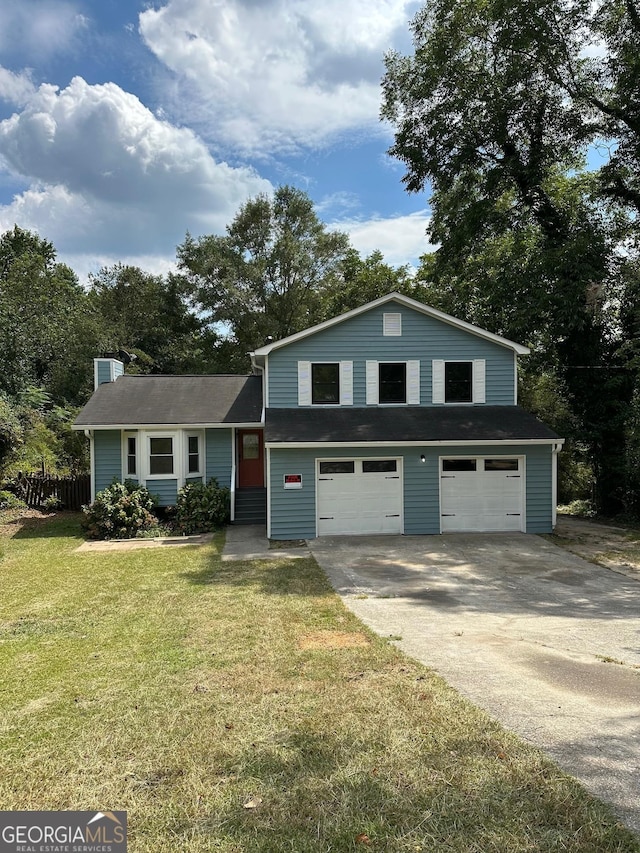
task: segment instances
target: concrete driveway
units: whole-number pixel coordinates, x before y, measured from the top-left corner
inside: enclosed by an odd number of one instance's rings
[[[396,638],[400,649],[440,673],[447,682],[514,732],[546,751],[562,768],[582,781],[591,792],[612,804],[620,819],[640,833],[640,582],[584,561],[537,536],[520,534],[451,534],[442,536],[326,537],[309,541],[310,550],[350,609],[379,635]]]

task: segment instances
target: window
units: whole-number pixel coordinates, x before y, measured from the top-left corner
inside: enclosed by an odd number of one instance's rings
[[[476,471],[476,459],[444,459],[442,462],[442,472],[472,472]]]
[[[136,475],[137,471],[136,436],[127,436],[126,441],[126,474],[129,476]]]
[[[242,434],[242,460],[256,460],[260,458],[260,443],[259,434],[252,432],[246,432]]]
[[[364,460],[362,463],[362,473],[395,473],[397,470],[397,460]]]
[[[199,436],[195,435],[189,435],[187,441],[187,470],[189,474],[198,474],[200,471],[200,445]]]
[[[355,461],[332,461],[330,462],[319,462],[319,474],[353,474],[355,471]]]
[[[325,405],[353,405],[353,361],[343,361],[331,363],[313,363],[309,361],[298,361],[298,406]]]
[[[379,403],[406,403],[406,363],[379,363]]]
[[[338,363],[313,363],[311,367],[312,404],[340,404],[340,368]]]
[[[366,361],[366,405],[391,404],[420,405],[420,363],[417,359],[400,362],[388,362]]]
[[[484,459],[484,471],[495,471],[499,472],[510,471],[519,471],[519,460],[510,458],[496,458],[492,459]]]
[[[486,376],[486,363],[484,359],[475,359],[471,361],[446,361],[442,359],[433,359],[432,364],[432,404],[484,404],[486,400],[485,380]]]
[[[445,403],[464,403],[473,401],[473,362],[445,362]]]
[[[170,475],[174,473],[173,447],[173,437],[150,437],[149,442],[149,475]]]

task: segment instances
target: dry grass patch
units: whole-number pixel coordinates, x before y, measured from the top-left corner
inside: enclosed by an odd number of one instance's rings
[[[0,568],[3,595],[0,604],[0,664],[4,677],[0,701],[0,801],[5,809],[70,808],[126,809],[132,853],[309,853],[369,850],[387,853],[630,853],[640,851],[637,840],[573,780],[465,701],[427,669],[403,657],[391,644],[370,634],[336,597],[313,560],[221,563],[219,536],[209,547],[97,554],[73,554],[78,541],[74,526],[60,519],[6,541]]]
[[[371,639],[360,632],[354,631],[350,632],[338,631],[323,631],[319,632],[314,632],[301,636],[297,642],[298,649],[335,649],[364,647],[369,645]]]

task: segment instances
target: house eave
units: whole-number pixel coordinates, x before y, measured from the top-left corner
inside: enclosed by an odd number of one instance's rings
[[[73,424],[72,429],[77,431],[92,430],[124,430],[128,431],[135,430],[166,430],[189,429],[225,429],[229,428],[244,429],[249,429],[264,428],[264,420],[252,422],[196,423],[143,423],[85,424]]]
[[[272,449],[305,449],[346,448],[397,447],[437,447],[441,446],[470,447],[482,446],[493,447],[520,445],[553,445],[559,450],[564,443],[564,439],[553,438],[536,439],[510,438],[493,440],[482,439],[456,440],[447,440],[403,441],[399,440],[391,441],[353,441],[339,442],[335,441],[323,442],[265,442],[265,448]]]

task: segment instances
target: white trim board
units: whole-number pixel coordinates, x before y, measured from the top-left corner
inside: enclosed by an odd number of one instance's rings
[[[315,442],[265,442],[265,448],[274,449],[309,449],[320,450],[324,448],[365,448],[388,447],[491,447],[533,446],[544,445],[562,446],[564,439],[519,439],[491,440],[469,440],[407,441],[397,440],[393,441]]]

